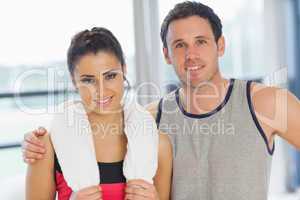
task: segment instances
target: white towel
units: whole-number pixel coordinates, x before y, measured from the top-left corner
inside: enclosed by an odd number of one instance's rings
[[[100,177],[99,170],[97,163],[91,128],[84,108],[82,102],[78,101],[64,102],[59,108],[60,112],[54,115],[50,130],[50,134],[54,148],[66,181],[74,192],[87,187],[99,184]],[[158,131],[153,117],[143,107],[136,103],[129,102],[124,105],[124,113],[125,133],[127,137],[127,152],[124,160],[123,173],[127,180],[136,179],[142,179],[152,183],[157,169],[158,161]]]

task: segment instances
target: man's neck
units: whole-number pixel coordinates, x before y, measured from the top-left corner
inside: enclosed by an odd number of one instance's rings
[[[192,88],[187,86],[183,87],[180,91],[180,100],[184,107],[187,112],[194,114],[202,114],[210,112],[217,108],[224,100],[228,90],[230,83],[230,81],[220,76],[210,80],[205,83],[200,84],[201,86],[196,88]]]

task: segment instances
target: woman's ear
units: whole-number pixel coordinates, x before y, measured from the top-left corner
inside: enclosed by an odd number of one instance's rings
[[[76,74],[73,70],[73,73],[71,75],[71,80],[76,91],[78,92],[78,86],[76,80],[76,76],[75,78]]]
[[[77,92],[78,92],[78,87],[73,77],[72,78],[72,82],[74,87]]]
[[[122,68],[122,70],[125,77],[127,74],[127,65],[123,65]]]
[[[122,68],[123,78],[124,80],[122,81],[126,81],[128,84],[128,81],[126,77],[127,73],[127,65],[123,65]]]

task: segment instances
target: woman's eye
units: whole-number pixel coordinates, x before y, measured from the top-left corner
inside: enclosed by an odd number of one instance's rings
[[[81,82],[87,84],[91,84],[95,83],[95,80],[90,78],[85,78],[81,80]]]
[[[116,78],[117,74],[118,73],[110,73],[109,75],[108,73],[105,77],[106,80],[111,80]]]

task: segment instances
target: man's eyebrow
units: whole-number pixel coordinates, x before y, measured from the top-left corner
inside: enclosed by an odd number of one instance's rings
[[[204,39],[208,40],[211,38],[201,35],[194,37],[197,39]],[[172,44],[173,45],[177,43],[177,42],[181,42],[184,40],[182,39],[177,39],[173,41]]]
[[[177,39],[173,41],[172,44],[173,45],[177,43],[178,42],[180,42],[184,40],[182,39]]]
[[[201,35],[194,37],[197,39],[209,39],[211,38]]]

